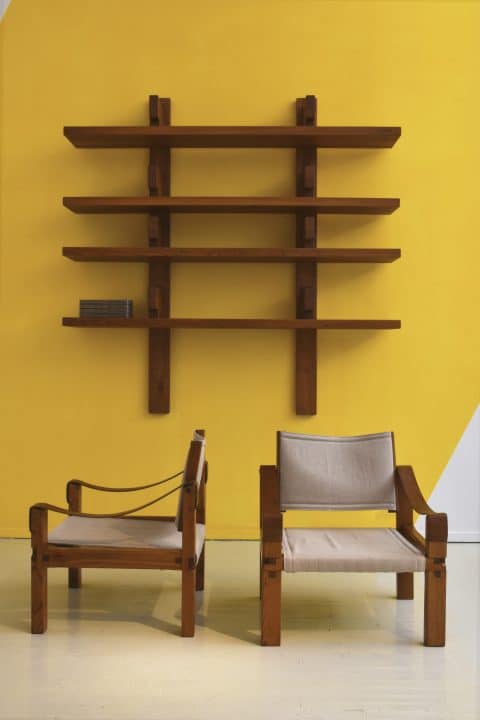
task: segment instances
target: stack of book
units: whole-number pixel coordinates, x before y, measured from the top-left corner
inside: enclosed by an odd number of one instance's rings
[[[131,318],[133,313],[133,300],[121,299],[119,300],[80,300],[80,317],[104,317]]]

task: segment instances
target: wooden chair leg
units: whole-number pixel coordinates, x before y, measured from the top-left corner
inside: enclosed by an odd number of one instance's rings
[[[41,634],[45,632],[47,628],[48,597],[47,592],[47,566],[36,557],[34,552],[31,567],[31,633],[36,634]]]
[[[425,591],[424,614],[424,644],[427,646],[433,646],[440,647],[445,645],[446,611],[446,566],[443,564],[432,570],[428,569],[425,573]]]
[[[74,479],[67,483],[66,493],[69,509],[70,510],[76,512],[81,512],[82,506],[82,487],[79,481]],[[81,576],[81,568],[68,568],[68,588],[80,588],[82,583]]]
[[[196,574],[195,569],[185,568],[182,571],[182,596],[181,619],[181,635],[184,637],[193,637],[195,629],[195,598]]]
[[[73,589],[81,587],[82,581],[81,568],[68,568],[68,587]]]
[[[269,570],[267,565],[262,568],[261,593],[261,644],[265,646],[279,646],[281,639],[281,570]]]
[[[262,578],[263,562],[263,557],[261,548],[260,547],[259,562],[259,595],[261,599],[263,594],[262,588],[263,586]]]
[[[414,574],[410,572],[396,574],[397,596],[398,599],[414,599]]]
[[[204,591],[205,565],[205,545],[204,543],[200,557],[197,564],[196,571],[196,591]]]

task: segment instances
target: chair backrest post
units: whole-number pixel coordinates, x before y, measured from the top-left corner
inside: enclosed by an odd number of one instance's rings
[[[193,440],[190,445],[184,476],[184,486],[182,489],[182,553],[185,561],[194,557],[195,548],[196,512],[198,487],[197,486],[197,476],[201,460],[202,448],[203,443],[199,440]]]
[[[198,487],[197,510],[197,523],[205,525],[206,519],[206,485],[208,478],[208,463],[206,460],[204,464],[199,489]]]
[[[413,511],[412,506],[400,484],[397,480],[397,470],[395,470],[395,482],[396,504],[396,527],[398,531],[409,527],[413,527]]]

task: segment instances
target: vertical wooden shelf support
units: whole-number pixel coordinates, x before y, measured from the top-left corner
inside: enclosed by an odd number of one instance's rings
[[[296,414],[305,415],[312,415],[316,413],[317,381],[317,334],[316,330],[302,329],[295,331],[295,396]],[[315,319],[317,310],[317,267],[315,262],[296,264],[296,319]],[[316,197],[317,156],[316,147],[296,148],[296,196]],[[315,214],[296,213],[296,247],[301,248],[311,248],[316,246],[317,218]],[[296,126],[315,126],[317,122],[317,102],[315,97],[310,95],[296,100]]]
[[[149,413],[169,413],[170,406],[170,329],[149,328],[149,366],[148,370],[149,380]],[[149,266],[148,311],[151,318],[170,318],[170,263],[152,262]],[[153,146],[150,150],[148,173],[149,196],[170,196],[170,149],[166,147],[158,147]],[[170,213],[166,211],[161,213],[149,215],[148,240],[150,247],[170,247]],[[150,126],[171,125],[171,100],[152,95],[149,98],[149,118]]]

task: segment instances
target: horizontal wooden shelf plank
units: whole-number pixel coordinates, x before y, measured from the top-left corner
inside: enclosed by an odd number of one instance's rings
[[[241,148],[284,148],[305,147],[332,148],[388,148],[393,146],[401,134],[401,127],[315,127],[275,126],[271,127],[241,126],[155,126],[151,127],[141,126],[134,127],[102,126],[89,127],[67,126],[64,130],[64,135],[74,146],[82,148],[137,148],[157,146],[185,148],[191,147],[222,148],[234,147]]]
[[[305,262],[328,263],[381,263],[392,262],[401,256],[401,249],[341,248],[209,248],[138,247],[63,247],[63,255],[75,261],[104,262],[154,262],[249,263],[292,263]]]
[[[389,214],[399,207],[400,201],[395,198],[354,198],[262,197],[258,198],[244,197],[171,197],[148,196],[144,197],[63,197],[64,206],[76,213],[153,213],[165,211],[176,213],[293,213],[302,212],[316,214]]]
[[[401,327],[401,322],[397,320],[321,319],[262,319],[174,318],[134,318],[64,317],[62,321],[64,326],[99,328],[187,328],[210,329],[216,328],[235,329],[389,329],[397,329]]]

